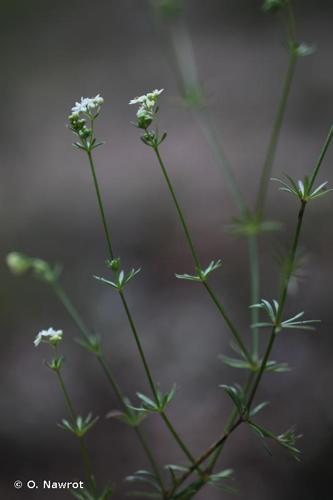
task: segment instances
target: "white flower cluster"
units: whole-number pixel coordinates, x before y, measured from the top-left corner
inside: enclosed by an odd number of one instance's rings
[[[76,103],[71,109],[72,112],[71,117],[78,117],[82,114],[86,114],[90,115],[98,113],[102,104],[104,103],[104,99],[99,94],[92,98],[85,98],[81,97],[81,101]]]
[[[34,341],[34,344],[36,348],[41,342],[45,342],[51,344],[49,345],[56,346],[62,339],[63,335],[63,331],[61,330],[56,330],[51,327],[47,330],[43,330],[38,333]]]
[[[136,97],[129,102],[130,105],[137,104],[140,106],[137,112],[137,116],[139,123],[139,127],[141,122],[142,125],[149,125],[153,119],[156,112],[156,106],[159,95],[165,90],[163,89],[157,90],[156,88],[155,90],[144,95]]]

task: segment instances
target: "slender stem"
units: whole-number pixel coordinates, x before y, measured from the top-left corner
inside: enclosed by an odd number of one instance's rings
[[[197,468],[204,462],[218,449],[222,446],[228,438],[236,429],[242,423],[242,419],[238,418],[228,431],[224,432],[221,437],[200,456],[195,462],[176,482],[166,497],[169,499],[173,498],[174,493],[178,489],[180,485],[184,483]],[[205,483],[205,476],[203,476],[202,481],[202,487]],[[208,476],[209,472],[206,470],[204,474]]]
[[[164,177],[168,187],[170,193],[176,208],[186,238],[192,255],[196,266],[199,269],[201,269],[200,261],[192,240],[186,221],[179,203],[174,190],[168,174],[165,167],[164,162],[163,162],[159,151],[158,146],[153,148],[156,155]]]
[[[157,390],[152,377],[143,349],[135,324],[127,303],[123,290],[122,289],[119,293],[122,302],[134,337],[144,369],[152,392],[156,403],[159,403],[158,399]],[[187,457],[192,463],[196,461],[180,437],[171,423],[169,419],[164,412],[161,412],[161,416],[169,430]]]
[[[62,376],[59,369],[58,371],[57,369],[56,373],[59,382],[65,399],[73,424],[77,423],[76,422],[76,413],[74,409],[74,407],[67,390]]]
[[[96,483],[88,453],[83,436],[77,436],[79,441],[81,454],[86,472],[87,477],[89,481],[92,492],[96,493]],[[76,425],[77,413],[76,413],[72,402],[66,387],[62,376],[60,370],[56,370],[56,374],[61,388],[67,405],[68,409],[73,425]]]
[[[231,332],[233,336],[247,360],[252,366],[253,363],[252,358],[243,341],[237,330],[227,314],[223,306],[219,301],[211,287],[206,280],[202,282],[212,300],[220,312]]]
[[[171,423],[165,412],[161,412],[161,415],[166,425],[177,442],[179,446],[190,461],[192,464],[196,464],[196,460],[192,454],[190,452]],[[197,467],[198,466],[193,467],[196,469]]]
[[[258,249],[258,238],[256,234],[248,236],[248,245],[250,268],[251,304],[255,304],[259,302],[260,278],[259,262]],[[253,342],[252,345],[252,357],[254,362],[258,361],[259,345],[259,331],[257,327],[253,328],[252,337]],[[251,308],[251,323],[254,324],[258,323],[259,313],[257,308]]]
[[[148,444],[141,429],[138,426],[133,428],[137,435],[143,449],[144,449],[147,456],[154,472],[157,480],[163,493],[164,496],[166,492],[166,491],[160,472],[157,464],[152,453]]]
[[[125,297],[124,291],[120,289],[119,294],[125,311],[136,345],[143,365],[151,390],[156,401],[158,401],[157,391],[152,376],[148,363],[146,359],[140,339],[138,334],[137,329],[130,311]]]
[[[108,250],[111,260],[113,260],[114,256],[111,240],[110,232],[107,225],[104,207],[99,186],[98,180],[96,174],[94,162],[91,151],[87,151],[88,157],[92,175],[98,203],[100,213]]]
[[[285,113],[296,65],[297,57],[296,53],[292,51],[289,57],[289,62],[283,86],[282,92],[272,130],[266,157],[262,171],[259,186],[258,195],[257,193],[256,210],[257,214],[261,217],[262,216],[266,199],[269,179],[273,165]]]
[[[159,151],[158,146],[154,146],[153,149],[156,155],[164,177],[178,214],[187,241],[198,272],[201,270],[200,262],[184,216],[173,187],[165,166]],[[252,364],[252,360],[251,356],[243,342],[236,328],[230,319],[223,306],[206,280],[202,280],[203,285],[221,314],[235,339],[250,364]]]
[[[52,288],[54,292],[64,307],[68,314],[72,319],[78,328],[81,334],[87,339],[89,338],[89,331],[82,318],[73,304],[62,286],[58,280],[52,282]]]
[[[297,250],[301,231],[306,204],[306,202],[302,201],[298,216],[298,220],[293,241],[289,259],[288,262],[288,266],[284,281],[283,281],[279,299],[279,305],[276,319],[276,323],[273,327],[269,340],[268,345],[259,370],[247,404],[248,409],[250,409],[259,385],[264,373],[277,335],[282,317],[287,296],[288,288],[294,265]]]
[[[333,136],[333,125],[330,129],[322,149],[318,159],[312,175],[309,184],[309,191],[311,190],[313,186],[321,166],[323,161],[325,157]]]
[[[225,427],[224,432],[228,432],[232,427],[235,423],[239,415],[239,413],[236,407],[234,407],[229,416],[227,423]],[[216,451],[216,452],[212,458],[211,462],[209,463],[208,470],[212,472],[219,458],[224,446],[224,442]],[[245,384],[244,389],[244,396],[246,397],[251,388],[252,384],[255,374],[253,371],[251,371]]]
[[[236,181],[233,170],[223,150],[217,137],[216,130],[212,123],[212,119],[206,108],[202,107],[198,108],[194,108],[193,113],[214,156],[216,162],[220,167],[223,172],[224,177],[229,190],[236,203],[241,214],[245,215],[247,211],[246,203]]]
[[[116,396],[118,401],[122,407],[126,410],[126,408],[125,399],[119,386],[115,379],[110,367],[107,363],[103,355],[101,354],[97,356],[97,360],[104,372],[107,379],[112,387],[113,390]]]

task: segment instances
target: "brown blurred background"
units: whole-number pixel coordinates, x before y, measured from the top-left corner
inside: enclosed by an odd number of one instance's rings
[[[80,1],[1,0],[0,33],[2,57],[1,100],[1,262],[11,249],[64,264],[63,284],[93,330],[100,333],[118,379],[127,394],[134,399],[136,390],[148,391],[125,316],[115,293],[92,279],[93,274],[104,274],[105,247],[89,171],[83,154],[73,150],[66,120],[70,108],[79,97],[101,93],[106,100],[98,125],[98,135],[108,143],[96,152],[97,168],[117,250],[126,267],[142,265],[142,273],[128,288],[129,300],[155,377],[166,391],[176,382],[179,389],[168,413],[194,454],[203,451],[219,434],[231,405],[218,385],[242,380],[243,374],[224,366],[216,357],[222,352],[231,354],[228,333],[204,291],[193,283],[176,281],[174,272],[192,272],[192,263],[181,229],[152,152],[140,142],[138,130],[131,126],[135,110],[127,105],[129,99],[155,87],[167,89],[161,100],[160,127],[169,132],[162,151],[204,263],[221,257],[224,266],[211,280],[237,324],[247,332],[249,293],[246,241],[226,233],[226,227],[237,212],[219,169],[190,111],[181,105],[174,72],[148,2],[136,0]],[[64,375],[79,411],[101,415],[101,421],[89,436],[88,443],[99,483],[117,482],[116,500],[125,498],[123,477],[148,466],[133,432],[122,424],[103,416],[118,405],[93,357],[73,342],[78,332],[46,286],[28,278],[14,279],[1,263],[1,426],[1,499],[68,499],[70,493],[14,490],[13,480],[41,479],[64,480],[83,476],[76,440],[55,426],[67,413],[53,374],[41,363],[49,354],[45,345],[36,350],[31,343],[38,330],[51,326],[64,329],[66,361]],[[282,333],[272,357],[292,364],[292,373],[265,376],[258,398],[272,401],[259,420],[277,433],[296,423],[301,434],[302,462],[297,464],[285,453],[273,447],[274,457],[268,457],[255,436],[243,427],[227,444],[220,467],[233,467],[241,500],[296,500],[331,499],[331,466],[333,457],[332,350],[332,198],[328,196],[310,205],[301,244],[307,256],[306,277],[290,297],[288,313],[305,309],[308,318],[322,318],[318,333]],[[275,17],[261,13],[261,1],[237,0],[186,0],[184,17],[192,36],[202,82],[219,135],[249,203],[253,200],[287,61],[281,26]],[[301,41],[314,42],[319,50],[313,56],[299,60],[274,170],[277,176],[286,171],[297,177],[310,172],[332,120],[332,4],[328,1],[299,1],[294,1]],[[273,256],[276,248],[287,243],[296,219],[296,200],[271,185],[268,200],[268,217],[285,222],[284,232],[265,235],[261,241],[262,271],[262,296],[269,299],[276,297],[277,271]],[[183,463],[183,457],[155,415],[143,424],[161,463]],[[196,498],[211,500],[229,498],[228,494],[207,488]],[[325,161],[319,180],[332,180],[332,150]]]

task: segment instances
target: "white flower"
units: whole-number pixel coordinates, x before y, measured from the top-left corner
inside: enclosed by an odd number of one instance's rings
[[[47,330],[43,330],[38,333],[34,341],[34,344],[36,348],[41,342],[45,342],[51,344],[49,345],[56,346],[62,339],[63,335],[63,331],[61,330],[55,330],[51,327]]]
[[[6,262],[9,268],[13,274],[20,275],[24,274],[31,266],[31,259],[22,254],[21,254],[17,252],[12,252],[8,254],[6,258]]]
[[[141,95],[143,96],[133,98],[133,99],[129,101],[130,106],[131,105],[136,104],[142,104],[146,99],[146,95]]]
[[[154,118],[155,113],[156,114],[157,110],[156,106],[158,97],[164,90],[164,89],[157,90],[156,88],[155,90],[144,95],[136,97],[129,102],[130,105],[137,104],[139,105],[139,107],[136,115],[138,119],[138,124],[139,128],[146,129],[150,124]]]
[[[130,101],[129,102],[130,105],[137,104],[144,104],[148,107],[154,106],[156,102],[158,97],[164,90],[165,89],[161,89],[159,90],[155,89],[155,90],[142,96],[136,97]]]
[[[80,102],[76,102],[74,106],[71,108],[72,112],[71,117],[76,117],[78,118],[81,113],[85,113],[88,114],[93,111],[95,110],[98,112],[100,108],[104,101],[103,96],[102,98],[99,94],[92,98],[85,98],[81,97],[81,101]]]

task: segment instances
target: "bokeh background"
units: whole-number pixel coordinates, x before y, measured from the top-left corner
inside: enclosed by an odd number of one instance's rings
[[[220,363],[218,353],[231,354],[227,330],[201,287],[174,279],[174,272],[192,272],[192,263],[176,215],[152,152],[140,142],[138,130],[130,125],[135,111],[127,105],[129,98],[154,88],[165,88],[158,122],[169,134],[161,149],[204,263],[221,257],[224,266],[211,280],[239,327],[248,332],[249,283],[246,241],[225,231],[237,210],[218,167],[191,111],[182,104],[164,30],[156,21],[148,2],[141,0],[76,1],[0,0],[1,93],[1,284],[0,288],[1,336],[0,370],[1,392],[1,464],[0,496],[4,499],[68,499],[70,493],[14,490],[13,480],[41,479],[66,480],[83,476],[76,440],[55,426],[67,413],[53,373],[42,364],[49,354],[46,345],[36,350],[31,343],[37,331],[48,326],[64,329],[66,362],[64,376],[79,412],[101,415],[100,424],[89,434],[88,443],[99,483],[117,482],[115,500],[125,498],[124,476],[148,465],[134,434],[120,422],[103,417],[118,405],[94,359],[73,341],[78,332],[47,286],[28,278],[12,278],[4,263],[5,254],[14,249],[64,265],[62,282],[92,330],[102,334],[105,349],[124,391],[134,400],[136,390],[149,391],[124,314],[115,292],[91,279],[94,274],[107,274],[104,265],[106,251],[88,167],[83,155],[71,147],[72,137],[65,124],[69,109],[80,96],[104,95],[105,103],[98,125],[98,136],[108,142],[96,152],[97,168],[117,251],[126,266],[142,266],[142,273],[128,288],[129,300],[153,373],[166,391],[175,382],[179,390],[168,414],[194,453],[200,454],[219,434],[231,405],[218,384],[242,381],[242,374]],[[277,433],[296,423],[301,434],[302,462],[297,464],[284,452],[275,448],[270,458],[250,430],[240,428],[227,445],[219,467],[233,467],[240,499],[259,500],[331,499],[331,471],[333,442],[332,365],[332,199],[328,196],[310,205],[301,242],[307,259],[302,282],[293,287],[287,312],[306,311],[308,317],[323,319],[318,333],[283,333],[276,345],[273,358],[290,363],[294,370],[285,375],[266,374],[257,398],[272,401],[259,420]],[[262,14],[259,0],[187,0],[182,15],[191,35],[208,108],[246,199],[252,204],[287,61],[283,30],[276,17]],[[277,176],[286,171],[297,177],[310,172],[332,120],[332,2],[297,0],[295,6],[300,40],[315,43],[318,50],[313,56],[299,60],[274,169]],[[283,232],[266,234],[261,240],[262,296],[275,298],[278,276],[274,256],[276,249],[288,243],[296,218],[296,201],[273,185],[269,189],[267,217],[284,222]],[[185,462],[157,416],[150,418],[143,424],[161,464]],[[333,151],[328,155],[319,178],[332,181]],[[225,493],[206,488],[197,498],[211,500],[230,497]]]

